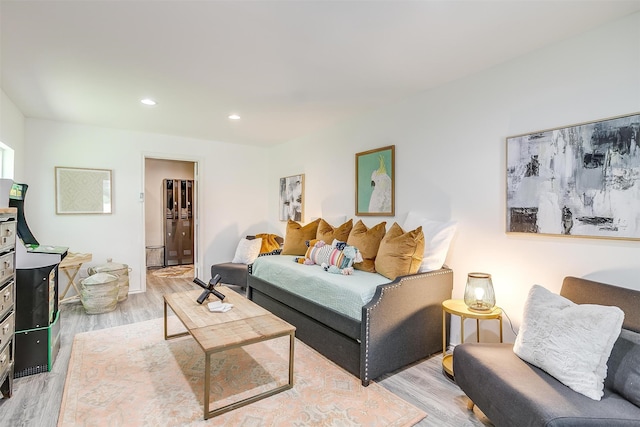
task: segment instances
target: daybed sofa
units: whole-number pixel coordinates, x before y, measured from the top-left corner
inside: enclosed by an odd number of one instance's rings
[[[342,225],[333,227],[326,219],[319,218],[305,225],[289,220],[283,245],[279,255],[259,256],[249,263],[246,294],[248,298],[295,326],[297,337],[360,379],[365,387],[373,379],[442,350],[442,302],[452,296],[453,272],[443,264],[455,229],[455,222],[436,222],[418,213],[410,212],[401,228],[397,222],[387,229],[385,220],[369,228],[360,219],[355,223],[345,217],[328,220]]]
[[[604,394],[599,402],[571,389],[541,369],[520,359],[514,352],[512,344],[489,344],[467,343],[456,346],[454,350],[454,367],[455,381],[471,400],[470,409],[475,404],[497,426],[639,426],[640,420],[640,292],[575,277],[565,277],[560,294],[577,304],[593,304],[619,307],[624,313],[622,330],[614,345],[607,362],[608,367],[604,384]]]
[[[372,279],[386,282],[375,287],[375,293],[369,301],[362,305],[359,318],[349,316],[315,301],[313,297],[301,295],[281,287],[275,279],[273,283],[254,275],[263,262],[279,261],[272,269],[288,269],[282,275],[296,275],[301,283],[308,281],[312,272],[322,269],[317,266],[309,266],[295,263],[290,255],[259,257],[253,265],[247,281],[247,297],[279,317],[296,326],[296,337],[359,378],[365,386],[373,379],[433,354],[442,351],[442,314],[441,303],[451,297],[453,282],[453,271],[443,266],[440,270],[400,277],[390,281],[375,273],[356,271],[353,276],[343,276],[322,272],[327,283],[337,280],[344,283],[355,277],[370,275]]]

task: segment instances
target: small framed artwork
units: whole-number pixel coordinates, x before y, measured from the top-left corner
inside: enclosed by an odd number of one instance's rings
[[[395,212],[395,163],[395,145],[384,147],[363,152],[356,154],[356,197],[355,208],[357,216],[394,216]]]
[[[280,178],[279,201],[279,219],[282,221],[288,221],[289,219],[300,222],[304,222],[304,174],[300,174],[287,177]]]
[[[91,169],[60,167],[55,167],[56,207],[56,214],[112,214],[112,171],[104,169]]]
[[[506,233],[527,233],[568,236],[640,240],[640,113],[515,136],[507,138]]]

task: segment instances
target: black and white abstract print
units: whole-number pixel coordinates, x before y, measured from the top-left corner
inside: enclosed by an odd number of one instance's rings
[[[507,138],[507,232],[514,232],[631,239],[640,239],[640,113],[626,116]]]
[[[280,179],[279,200],[279,219],[282,221],[292,220],[300,222],[304,221],[304,174],[300,174],[283,178]]]

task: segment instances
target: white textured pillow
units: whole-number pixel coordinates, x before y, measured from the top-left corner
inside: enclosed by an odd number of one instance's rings
[[[236,263],[249,264],[253,263],[258,256],[260,252],[262,242],[261,238],[250,239],[243,238],[239,243],[236,250],[232,263]]]
[[[402,228],[404,230],[413,230],[421,226],[424,236],[425,246],[423,258],[420,266],[418,272],[423,272],[436,270],[440,269],[444,265],[450,244],[456,230],[457,223],[454,221],[444,222],[429,220],[423,215],[413,212],[409,212]]]
[[[520,358],[542,369],[573,390],[595,400],[600,400],[604,392],[604,380],[607,374],[607,362],[615,342],[620,333],[624,315],[623,311],[617,307],[586,304],[579,305],[538,285],[534,285],[529,292],[525,305],[522,324],[514,345],[513,350]]]

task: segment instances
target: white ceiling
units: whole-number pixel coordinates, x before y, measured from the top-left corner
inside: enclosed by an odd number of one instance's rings
[[[441,0],[437,1],[163,1],[159,0],[63,1],[0,0],[1,48],[1,87],[26,117],[48,119],[220,141],[267,146],[299,137],[353,116],[490,67],[640,10],[640,0],[628,1]],[[138,102],[143,97],[151,97],[159,101],[156,107],[145,107]],[[231,121],[226,117],[233,112],[243,116],[240,121]]]

